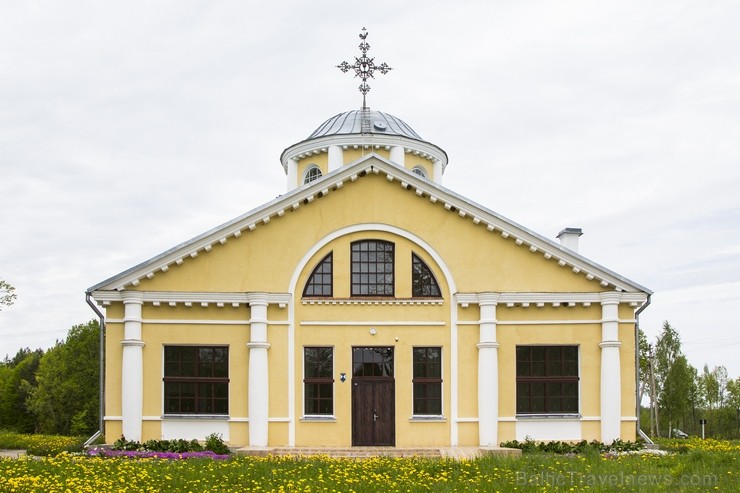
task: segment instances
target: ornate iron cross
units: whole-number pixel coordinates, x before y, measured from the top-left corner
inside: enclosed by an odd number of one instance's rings
[[[359,86],[359,90],[363,96],[363,103],[362,110],[367,109],[366,102],[366,94],[370,91],[370,87],[367,83],[368,78],[374,78],[374,71],[377,70],[383,75],[393,69],[385,63],[379,65],[375,65],[374,58],[367,57],[367,53],[370,47],[366,40],[368,33],[364,26],[359,36],[361,40],[359,47],[362,53],[361,57],[355,57],[355,63],[351,64],[345,61],[336,66],[344,73],[348,72],[350,69],[354,69],[355,77],[360,77],[363,83]]]

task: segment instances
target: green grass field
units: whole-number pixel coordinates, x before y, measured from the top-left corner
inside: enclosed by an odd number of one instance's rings
[[[0,459],[0,492],[151,492],[164,491],[187,492],[232,492],[255,491],[296,492],[419,492],[468,491],[609,492],[613,491],[724,492],[740,491],[740,442],[692,440],[662,441],[664,447],[676,451],[666,455],[636,454],[621,455],[590,453],[572,456],[529,452],[520,458],[488,457],[470,461],[389,458],[353,459],[262,457],[235,457],[224,460],[200,459],[174,460],[89,457],[65,453],[52,457],[9,459]]]

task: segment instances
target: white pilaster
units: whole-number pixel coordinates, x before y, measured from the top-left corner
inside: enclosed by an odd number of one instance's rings
[[[601,413],[601,442],[610,443],[621,436],[621,380],[620,349],[621,343],[618,336],[618,312],[620,296],[619,292],[606,292],[601,294],[602,316],[602,340],[599,345],[601,349],[600,399]]]
[[[480,331],[478,347],[478,406],[479,428],[479,445],[483,447],[491,447],[498,446],[497,440],[498,422],[498,347],[496,331],[497,327],[496,310],[499,294],[495,293],[482,293],[478,295],[480,312]]]
[[[268,303],[267,296],[263,293],[250,293],[248,296],[251,313],[250,322],[250,342],[246,345],[249,349],[248,387],[249,440],[250,447],[266,447],[268,443],[269,397],[268,358],[267,352],[270,346],[267,340],[267,311]]]
[[[405,152],[403,146],[393,146],[390,150],[390,160],[395,163],[402,167],[405,167]]]
[[[298,182],[297,169],[297,161],[293,159],[287,159],[287,191],[291,191],[299,186]]]
[[[124,306],[124,338],[121,342],[123,347],[122,360],[122,434],[129,440],[140,441],[142,430],[143,383],[143,349],[144,343],[141,337],[142,329],[142,312],[143,298],[142,293],[134,291],[124,291],[122,295]]]
[[[433,180],[435,183],[442,184],[443,170],[443,164],[441,160],[435,158],[433,165]]]
[[[341,147],[336,145],[332,145],[328,147],[328,172],[330,173],[335,170],[341,168],[343,165],[343,151]]]

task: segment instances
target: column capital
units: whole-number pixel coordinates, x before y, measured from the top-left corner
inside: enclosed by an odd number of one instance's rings
[[[268,306],[269,302],[269,297],[268,293],[260,292],[250,292],[246,294],[247,300],[250,306]]]
[[[143,293],[139,291],[122,291],[121,296],[124,304],[138,304],[143,305]]]
[[[247,347],[250,349],[268,349],[272,346],[267,342],[262,341],[258,341],[256,342],[251,342],[247,343]]]
[[[615,291],[608,291],[599,293],[600,299],[602,305],[618,305],[620,302],[622,297],[622,293]]]
[[[121,345],[125,347],[142,347],[146,344],[143,340],[135,339],[125,339],[121,340]]]
[[[478,302],[480,306],[489,305],[497,305],[500,298],[500,293],[494,292],[483,292],[477,294]]]
[[[497,342],[481,342],[476,345],[476,346],[479,350],[482,349],[498,349],[501,345]]]
[[[608,340],[606,341],[602,341],[599,345],[600,348],[620,348],[622,344],[620,341],[612,340]]]

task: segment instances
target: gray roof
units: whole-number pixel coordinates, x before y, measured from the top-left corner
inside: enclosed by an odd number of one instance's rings
[[[369,110],[352,110],[335,115],[323,123],[309,136],[307,140],[334,135],[369,133],[383,135],[398,135],[422,141],[424,140],[406,123],[401,119],[387,113]],[[366,122],[363,129],[363,118]]]

